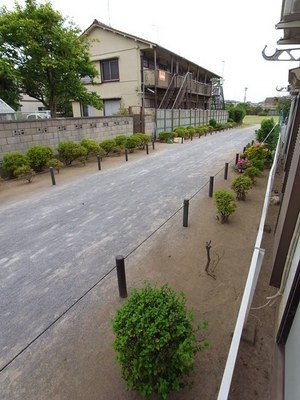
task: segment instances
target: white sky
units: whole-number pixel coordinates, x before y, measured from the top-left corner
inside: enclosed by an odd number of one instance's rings
[[[63,16],[73,20],[83,31],[96,19],[114,28],[153,42],[215,73],[224,77],[224,95],[226,100],[243,101],[246,91],[246,101],[257,102],[262,101],[267,97],[287,95],[287,92],[280,92],[275,89],[288,86],[288,70],[298,66],[298,62],[278,61],[267,61],[262,56],[262,49],[267,45],[266,53],[271,56],[278,47],[277,42],[283,35],[283,30],[276,30],[275,25],[280,21],[282,0],[187,0],[183,2],[171,0],[88,0],[81,1],[70,0],[51,0],[52,7],[60,12]],[[14,0],[0,0],[0,5],[5,5],[11,10],[14,6]],[[38,3],[44,3],[44,0],[37,0]],[[21,0],[20,5],[25,3]]]

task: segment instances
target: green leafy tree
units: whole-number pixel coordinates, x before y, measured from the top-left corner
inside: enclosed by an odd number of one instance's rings
[[[286,120],[287,116],[288,117],[291,105],[291,97],[289,96],[283,96],[281,97],[276,97],[274,101],[275,103],[280,116],[281,116],[283,120]]]
[[[147,399],[152,395],[157,395],[158,399],[164,400],[173,391],[178,391],[188,384],[188,376],[194,369],[196,353],[209,345],[206,341],[200,341],[197,337],[197,330],[193,326],[193,314],[186,309],[186,300],[183,293],[177,293],[167,285],[161,287],[151,286],[148,282],[143,289],[133,289],[128,299],[122,308],[118,310],[113,321],[113,331],[115,335],[114,347],[118,354],[117,358],[121,365],[123,378],[125,379],[130,390],[135,390]]]
[[[100,109],[104,106],[100,97],[94,92],[88,92],[80,79],[90,77],[92,85],[98,73],[90,59],[89,54],[90,43],[85,35],[80,35],[80,29],[52,8],[50,3],[39,4],[34,0],[26,0],[23,8],[17,1],[13,11],[9,11],[5,6],[0,8],[0,52],[3,62],[12,63],[19,76],[18,86],[21,92],[25,93],[43,103],[51,112],[51,117],[56,117],[58,108],[72,101],[77,101]]]
[[[19,86],[19,76],[18,72],[15,68],[11,60],[7,59],[2,55],[2,57],[0,60],[0,98],[4,101],[11,107],[16,111],[20,106],[20,100],[21,98]]]
[[[246,109],[244,104],[239,104],[235,106],[231,106],[228,111],[229,111],[229,119],[233,120],[235,123],[240,124],[242,123],[244,118],[246,114]]]
[[[266,143],[269,147],[270,151],[276,148],[279,132],[279,125],[275,123],[274,119],[272,118],[268,118],[270,119],[263,119],[261,122],[261,127],[255,132],[256,134],[256,139],[260,142]]]

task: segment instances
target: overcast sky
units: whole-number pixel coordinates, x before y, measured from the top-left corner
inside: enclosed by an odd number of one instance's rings
[[[298,66],[299,62],[277,61],[266,61],[262,56],[262,49],[267,45],[266,53],[271,56],[278,47],[277,42],[283,35],[283,30],[276,30],[275,25],[280,21],[282,0],[188,0],[184,1],[156,0],[88,0],[82,1],[66,0],[51,0],[52,7],[60,12],[63,16],[73,20],[83,31],[96,19],[114,28],[153,42],[219,75],[224,77],[224,95],[226,100],[243,101],[246,93],[246,101],[257,102],[262,101],[267,97],[287,95],[287,92],[280,92],[276,90],[288,85],[288,70]],[[14,6],[14,0],[0,0],[0,5],[5,5],[11,10]],[[24,0],[18,2],[24,5]],[[41,0],[37,3],[45,3]]]

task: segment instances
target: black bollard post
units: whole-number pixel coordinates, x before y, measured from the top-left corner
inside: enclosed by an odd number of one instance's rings
[[[183,227],[188,227],[188,213],[189,205],[189,201],[188,199],[184,199],[183,208]]]
[[[182,136],[181,138],[181,144],[185,143],[184,142],[184,138]]]
[[[149,152],[149,147],[147,142],[146,144],[146,153],[148,156]]]
[[[155,149],[155,142],[156,141],[152,140],[152,147],[154,151]]]
[[[238,163],[239,159],[239,153],[236,153],[236,156],[235,165]]]
[[[125,149],[125,160],[127,163],[128,159],[128,149]]]
[[[228,165],[230,164],[226,163],[225,162],[224,176],[224,180],[227,180],[228,174]]]
[[[98,168],[98,170],[101,170],[101,158],[98,154],[97,156]]]
[[[118,280],[119,294],[121,298],[126,298],[127,296],[126,276],[125,275],[125,266],[124,257],[121,255],[117,255],[116,258],[117,276]]]
[[[49,168],[52,182],[52,185],[56,185],[55,176],[54,175],[54,171],[53,167],[51,167]]]
[[[212,197],[213,195],[213,191],[214,177],[212,176],[210,177],[209,190],[209,197]]]

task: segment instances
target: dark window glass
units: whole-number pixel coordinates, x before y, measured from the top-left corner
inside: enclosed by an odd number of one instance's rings
[[[101,67],[102,81],[104,82],[106,81],[119,80],[119,73],[118,60],[116,59],[112,60],[101,61]]]

